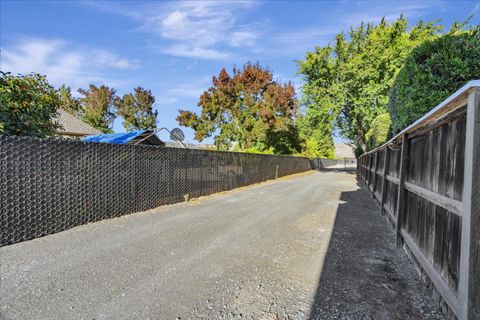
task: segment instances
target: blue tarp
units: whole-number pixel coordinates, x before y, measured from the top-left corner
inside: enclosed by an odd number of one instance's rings
[[[128,144],[128,142],[134,139],[147,131],[148,130],[137,130],[139,131],[134,131],[130,132],[122,133],[102,134],[89,136],[82,138],[81,139],[82,141],[93,142],[114,143],[115,144]]]

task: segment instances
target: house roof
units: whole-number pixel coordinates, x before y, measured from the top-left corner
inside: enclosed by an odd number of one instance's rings
[[[134,144],[159,145],[164,146],[165,144],[154,134],[153,130],[140,130],[136,131],[122,133],[103,134],[88,136],[81,139],[82,141],[93,142],[109,143],[118,144]]]
[[[74,116],[67,112],[59,108],[58,113],[55,119],[58,121],[63,128],[58,130],[57,133],[67,135],[82,136],[86,135],[99,134],[102,132],[96,129]]]

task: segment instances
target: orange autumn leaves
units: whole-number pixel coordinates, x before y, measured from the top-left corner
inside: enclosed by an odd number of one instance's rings
[[[202,110],[199,114],[186,110],[180,110],[177,119],[180,125],[192,128],[195,132],[195,138],[200,141],[208,137],[213,136],[216,145],[221,149],[229,149],[235,144],[238,150],[253,149],[260,151],[271,150],[276,153],[293,153],[301,149],[297,130],[294,123],[295,118],[298,114],[298,104],[293,83],[280,83],[275,80],[270,70],[258,64],[247,63],[242,69],[234,68],[230,76],[224,68],[220,71],[219,75],[213,77],[211,87],[204,91],[199,100],[198,105]]]

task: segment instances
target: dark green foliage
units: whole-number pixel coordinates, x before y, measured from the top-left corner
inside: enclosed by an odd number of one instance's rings
[[[20,75],[14,76],[9,73],[0,72],[0,134],[42,137],[53,135],[60,126],[54,119],[59,101],[59,97],[57,92],[47,81],[44,77],[38,74]]]
[[[455,24],[448,33],[432,41],[428,41],[414,50],[408,58],[404,66],[396,78],[390,97],[389,109],[392,119],[392,127],[394,132],[398,132],[425,114],[469,81],[480,78],[480,26],[465,28],[465,24]]]
[[[364,154],[365,151],[361,148],[363,147],[357,146],[354,151],[355,156],[357,159],[363,154]]]
[[[114,103],[117,111],[117,115],[121,116],[124,119],[123,124],[124,128],[129,131],[148,129],[152,129],[156,128],[156,121],[158,113],[157,111],[153,111],[153,106],[155,102],[155,98],[152,94],[150,90],[146,90],[140,87],[134,88],[134,93],[125,94],[122,98],[118,97],[115,98]]]
[[[286,130],[277,131],[269,130],[266,133],[266,140],[265,144],[268,146],[273,146],[273,154],[284,154],[286,155],[298,153],[301,151],[301,140],[300,140],[298,127],[293,123],[288,124]]]

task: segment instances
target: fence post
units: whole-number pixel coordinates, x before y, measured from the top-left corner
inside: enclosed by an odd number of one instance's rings
[[[376,186],[378,178],[378,172],[377,174],[378,168],[379,153],[378,149],[375,153],[375,163],[374,170],[373,174],[374,174],[373,178],[372,193],[372,199],[375,199]]]
[[[387,179],[387,174],[389,173],[390,157],[389,147],[385,146],[384,164],[383,168],[382,187],[380,205],[380,213],[383,214],[383,210],[386,198],[386,185],[388,180]]]
[[[401,221],[403,218],[405,210],[405,196],[406,192],[404,184],[408,166],[409,156],[408,136],[405,133],[402,138],[401,154],[400,163],[400,170],[398,190],[397,198],[396,223],[396,241],[398,246],[402,245],[401,228]]]
[[[462,223],[461,246],[459,277],[459,319],[463,320],[480,319],[480,189],[480,89],[476,88],[469,93],[466,122],[465,160],[464,175],[463,202]]]

